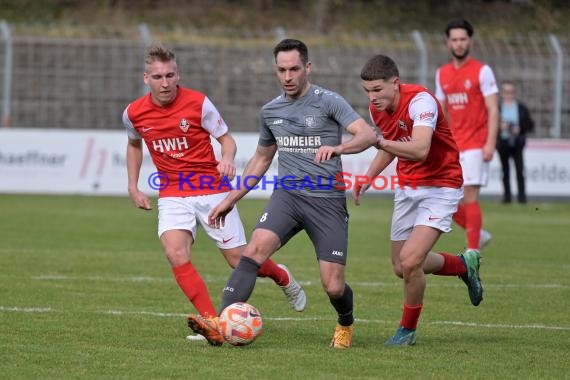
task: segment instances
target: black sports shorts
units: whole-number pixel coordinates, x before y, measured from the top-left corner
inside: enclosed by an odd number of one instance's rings
[[[315,249],[318,260],[339,263],[345,266],[347,259],[348,233],[348,224],[349,216],[346,204],[346,198],[310,197],[297,192],[279,189],[274,191],[255,228],[267,229],[276,233],[280,240],[282,246],[300,231],[304,229],[311,240]]]

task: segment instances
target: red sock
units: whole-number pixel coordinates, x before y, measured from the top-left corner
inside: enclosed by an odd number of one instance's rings
[[[258,277],[268,277],[274,280],[275,283],[280,286],[286,286],[289,282],[289,278],[287,272],[283,269],[278,266],[275,262],[268,258],[260,268],[257,273]]]
[[[466,268],[463,262],[459,256],[446,253],[437,253],[442,256],[443,256],[444,260],[444,264],[442,269],[438,271],[432,274],[443,276],[460,276],[466,273]]]
[[[479,250],[480,232],[482,225],[482,215],[479,203],[477,202],[474,202],[465,204],[465,210],[466,224],[465,228],[467,237],[467,248]]]
[[[411,330],[415,330],[420,316],[423,305],[422,304],[416,305],[410,305],[404,304],[403,313],[400,325],[406,328]]]
[[[194,306],[200,315],[205,316],[216,316],[217,314],[211,299],[209,295],[208,290],[203,280],[190,261],[186,263],[172,268],[176,281],[183,292]]]
[[[465,229],[466,224],[466,220],[465,209],[464,205],[462,203],[458,203],[458,208],[456,212],[453,216],[453,220],[460,226]]]

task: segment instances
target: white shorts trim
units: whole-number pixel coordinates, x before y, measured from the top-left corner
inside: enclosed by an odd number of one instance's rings
[[[483,149],[471,149],[460,152],[460,162],[463,174],[464,186],[474,185],[485,186],[488,184],[489,172],[490,163],[483,160]]]
[[[197,237],[197,225],[199,224],[220,249],[229,249],[241,246],[247,243],[243,226],[236,206],[226,217],[225,220],[225,227],[218,229],[213,228],[208,225],[208,213],[225,198],[227,193],[214,194],[186,197],[167,197],[159,198],[158,203],[158,232],[159,238],[165,231],[178,229],[191,231],[194,241]]]
[[[396,189],[394,201],[394,207],[392,219],[391,236],[391,241],[403,241],[408,239],[414,227],[418,225],[430,226],[439,230],[445,233],[451,231],[452,218],[457,209],[458,204],[463,196],[463,188],[458,189],[443,187],[428,187],[422,186],[416,188]]]

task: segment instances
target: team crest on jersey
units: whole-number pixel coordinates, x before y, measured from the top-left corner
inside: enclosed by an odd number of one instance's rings
[[[190,126],[190,123],[184,118],[183,118],[180,123],[179,126],[184,133],[186,133]]]
[[[316,126],[316,120],[314,116],[305,116],[305,118],[304,122],[305,126],[311,128]]]
[[[470,80],[468,79],[467,79],[464,84],[464,86],[468,91],[471,88],[472,84]]]
[[[405,131],[409,130],[408,129],[407,126],[403,120],[399,120],[398,123],[399,128]]]

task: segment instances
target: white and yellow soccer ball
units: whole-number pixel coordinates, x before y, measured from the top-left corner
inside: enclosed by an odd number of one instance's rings
[[[262,334],[263,330],[263,322],[260,314],[257,308],[245,302],[239,302],[230,305],[224,309],[220,315],[219,320],[220,331],[226,342],[236,346],[244,346],[252,343],[256,338]]]

